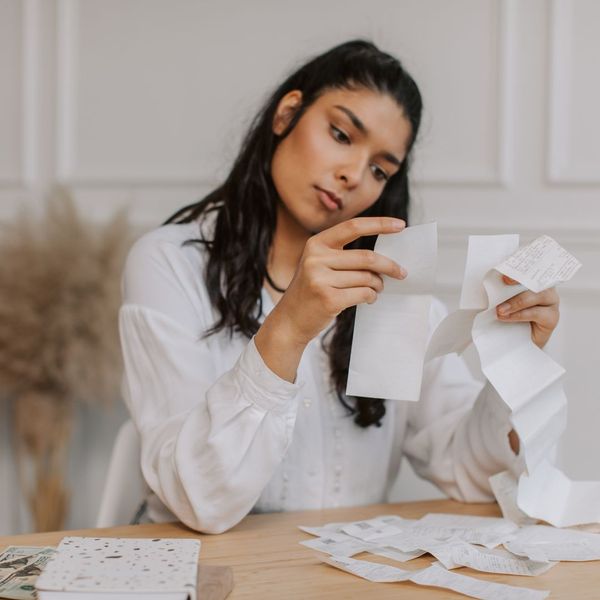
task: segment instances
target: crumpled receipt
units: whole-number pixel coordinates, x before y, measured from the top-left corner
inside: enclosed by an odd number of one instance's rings
[[[506,472],[492,477],[490,482],[505,516],[521,524],[528,518],[541,519],[560,527],[600,521],[600,482],[573,482],[549,462],[549,458],[566,426],[567,401],[562,382],[565,370],[532,342],[529,324],[501,322],[496,316],[496,306],[525,289],[539,292],[569,280],[581,268],[581,263],[549,236],[541,236],[525,247],[518,249],[518,235],[470,236],[460,308],[443,322],[431,338],[426,358],[432,358],[448,352],[461,352],[472,340],[478,352],[483,373],[509,409],[511,423],[520,440],[520,461],[516,461],[512,473]],[[520,284],[511,286],[504,284],[501,275],[506,275]]]

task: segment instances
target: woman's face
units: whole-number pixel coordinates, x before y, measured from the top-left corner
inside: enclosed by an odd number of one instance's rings
[[[284,209],[308,233],[313,234],[360,214],[378,199],[388,178],[395,174],[404,158],[411,134],[411,126],[402,109],[391,96],[363,88],[355,90],[335,89],[327,91],[308,107],[291,132],[279,144],[272,159],[271,174]],[[279,135],[284,131],[294,112],[301,105],[302,95],[301,91],[292,91],[281,99],[273,124],[273,131]]]

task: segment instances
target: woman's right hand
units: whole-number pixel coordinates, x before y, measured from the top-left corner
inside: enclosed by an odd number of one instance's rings
[[[344,246],[360,237],[381,234],[397,233],[406,227],[404,221],[389,217],[358,217],[338,224],[311,237],[307,242],[294,276],[287,290],[265,321],[255,339],[258,350],[269,367],[281,377],[293,381],[298,363],[306,344],[328,326],[335,317],[346,308],[363,303],[374,303],[383,287],[382,274],[399,279],[406,277],[406,271],[392,260],[371,250],[354,249],[344,250]]]

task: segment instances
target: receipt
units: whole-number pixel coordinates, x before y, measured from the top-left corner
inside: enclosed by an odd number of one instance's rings
[[[549,591],[544,591],[524,588],[480,580],[446,570],[435,563],[428,568],[417,573],[410,581],[423,585],[446,588],[471,597],[486,600],[541,600],[549,596]]]
[[[387,546],[379,546],[375,548],[368,550],[369,553],[385,557],[401,562],[406,562],[426,554],[426,550],[413,550],[408,552],[404,552]]]
[[[460,354],[472,343],[472,335],[471,333],[473,322],[479,310],[468,309],[470,310],[458,310],[451,313],[444,318],[437,326],[429,341],[425,358],[425,362],[437,357],[452,353]]]
[[[344,557],[332,556],[320,559],[325,563],[369,581],[381,583],[390,583],[408,581],[421,585],[450,589],[468,596],[484,600],[541,600],[548,596],[548,592],[510,586],[476,579],[472,577],[452,573],[435,563],[425,569],[414,571],[407,571],[395,567]]]
[[[581,266],[580,262],[548,236],[542,236],[527,246],[517,250],[518,235],[502,236],[470,236],[469,246],[459,310],[449,315],[438,327],[430,339],[426,355],[426,360],[450,352],[461,352],[472,338],[479,355],[482,371],[510,411],[510,421],[520,440],[520,457],[510,468],[519,475],[524,467],[526,472],[519,478],[518,493],[507,491],[507,478],[495,481],[495,492],[505,515],[515,522],[522,522],[521,512],[533,518],[540,518],[558,526],[581,524],[600,520],[600,482],[573,482],[547,462],[566,426],[567,402],[562,383],[565,370],[532,342],[530,324],[499,321],[496,314],[496,306],[527,289],[538,292],[571,278]],[[502,278],[502,273],[517,281],[519,285],[506,285]]]
[[[328,535],[332,533],[342,533],[342,529],[347,523],[330,523],[322,526],[298,526],[299,529],[305,532],[315,536],[323,536]]]
[[[500,272],[521,283],[534,292],[540,292],[561,282],[567,281],[581,268],[581,263],[549,236],[543,235],[502,262],[497,268]]]
[[[384,276],[384,289],[374,304],[357,305],[346,393],[350,396],[360,396],[399,400],[418,401],[420,394],[424,356],[429,335],[429,317],[437,257],[437,227],[435,223],[406,228],[401,233],[380,235],[375,246],[375,251],[391,258],[406,268],[408,275],[403,281]]]
[[[488,297],[483,285],[483,281],[489,270],[502,261],[517,250],[519,242],[519,236],[515,234],[506,234],[508,235],[469,236],[467,257],[459,307],[463,309],[473,309],[480,311],[488,308]]]
[[[478,313],[487,308],[489,303],[486,291],[483,284],[484,277],[490,270],[518,248],[519,236],[514,234],[507,235],[481,236],[469,236],[468,250],[459,308],[460,309],[449,314],[438,326],[429,340],[425,361],[453,352],[460,353],[465,350],[472,341],[472,332],[474,320]]]
[[[522,475],[520,479],[517,499],[519,507],[530,516],[541,519],[559,527],[563,527],[600,521],[600,482],[594,481],[572,481],[563,473],[547,461],[543,461],[533,473]]]
[[[545,560],[535,561],[521,556],[516,556],[512,553],[500,548],[494,549],[487,549],[464,543],[454,545],[450,551],[450,557],[454,565],[467,567],[484,572],[529,576],[537,576],[547,571],[558,563]]]
[[[387,565],[358,560],[347,557],[333,556],[326,558],[320,558],[320,560],[337,568],[355,575],[373,582],[385,583],[407,581],[414,575],[415,571],[408,571]]]
[[[478,544],[491,548],[496,546],[512,538],[513,534],[518,530],[518,526],[504,518],[455,515],[442,513],[429,513],[415,523],[411,530],[412,535],[442,540],[457,541]]]
[[[393,524],[387,524],[377,519],[360,521],[347,524],[341,529],[344,533],[366,541],[372,541],[378,538],[383,538],[392,536],[403,533],[405,530]]]
[[[510,256],[485,276],[484,283],[490,306],[475,317],[473,329],[473,338],[481,361],[482,371],[512,412],[511,421],[521,443],[521,453],[527,468],[518,481],[517,506],[530,517],[543,519],[558,527],[600,520],[600,482],[573,482],[548,462],[547,458],[555,447],[566,425],[567,402],[561,382],[564,370],[531,341],[529,323],[502,323],[495,318],[495,307],[514,293],[505,287],[496,272],[502,273],[518,281],[529,289],[540,291],[570,278],[582,265],[548,236],[542,236],[529,245]]]
[[[329,554],[346,557],[353,556],[375,547],[375,546],[344,534],[332,533],[328,535],[314,539],[301,541],[300,544],[315,550]]]
[[[559,529],[543,525],[535,525],[520,529],[515,538],[504,545],[510,552],[536,560],[557,561],[577,561],[600,560],[600,534],[591,533],[569,529]]]
[[[518,525],[527,525],[535,523],[536,520],[529,517],[517,506],[517,497],[518,481],[514,474],[508,470],[495,474],[488,479],[493,492],[502,512],[504,518]]]

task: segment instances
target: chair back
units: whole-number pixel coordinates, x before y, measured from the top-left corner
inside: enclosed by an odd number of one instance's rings
[[[96,527],[108,527],[130,524],[149,492],[149,489],[142,475],[140,457],[141,453],[139,435],[132,421],[128,420],[121,426],[114,443],[97,519]]]

